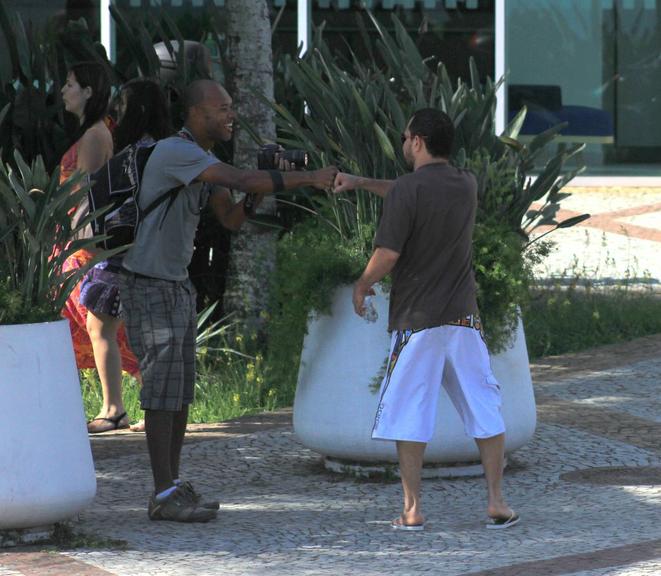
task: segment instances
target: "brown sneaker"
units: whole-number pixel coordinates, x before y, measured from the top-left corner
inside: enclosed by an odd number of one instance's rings
[[[148,509],[148,515],[151,520],[160,520],[182,522],[207,522],[217,517],[217,511],[201,508],[195,505],[187,494],[180,488],[178,487],[166,498],[157,502],[154,495],[150,498]]]
[[[201,495],[193,488],[192,484],[188,481],[183,481],[179,486],[196,506],[200,508],[212,510],[218,510],[220,502],[216,500],[203,500]]]

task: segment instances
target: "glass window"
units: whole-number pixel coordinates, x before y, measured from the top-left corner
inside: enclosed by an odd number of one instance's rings
[[[469,78],[468,57],[474,57],[481,75],[494,76],[494,0],[312,0],[311,7],[313,26],[318,27],[324,24],[324,37],[334,49],[346,53],[349,47],[360,56],[365,54],[357,17],[361,16],[369,33],[376,39],[377,35],[364,8],[369,9],[380,24],[389,30],[393,30],[392,15],[396,15],[416,41],[423,55],[444,62],[451,77]],[[274,52],[281,50],[291,53],[296,51],[297,31],[297,0],[270,0],[274,12],[282,11],[274,38]]]
[[[661,0],[655,0],[518,0],[506,0],[506,67],[508,71],[508,109],[511,118],[525,103],[529,111],[523,133],[531,135],[560,122],[568,123],[561,136],[564,141],[588,143],[583,158],[588,167],[588,173],[603,175],[658,175],[661,161],[661,63],[658,50],[661,45]]]

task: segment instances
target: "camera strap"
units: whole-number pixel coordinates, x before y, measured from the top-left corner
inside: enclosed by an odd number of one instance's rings
[[[273,193],[283,192],[285,189],[284,181],[282,175],[279,171],[275,170],[267,170],[270,176],[274,186]]]

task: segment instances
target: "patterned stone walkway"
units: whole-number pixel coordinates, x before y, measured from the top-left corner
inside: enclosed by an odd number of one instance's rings
[[[399,507],[400,489],[398,481],[358,481],[325,472],[318,456],[300,445],[292,433],[288,411],[211,426],[194,426],[184,453],[185,473],[207,494],[220,497],[222,504],[218,520],[207,525],[175,525],[148,521],[145,507],[150,481],[142,435],[123,433],[92,439],[99,482],[98,498],[73,526],[76,531],[101,539],[124,540],[126,548],[77,549],[59,553],[34,550],[6,550],[0,557],[0,575],[134,576],[159,575],[232,576],[237,575],[440,574],[451,576],[644,576],[661,575],[661,401],[659,395],[661,335],[546,360],[532,367],[538,401],[539,422],[536,435],[528,445],[512,454],[505,478],[509,501],[522,513],[522,524],[508,531],[494,533],[483,528],[483,479],[425,480],[424,489],[429,528],[420,534],[393,533],[387,523]]]
[[[511,455],[505,479],[508,498],[524,518],[519,526],[501,533],[483,529],[483,479],[425,480],[424,497],[429,523],[424,533],[394,534],[387,525],[400,505],[400,483],[388,481],[358,481],[326,473],[318,455],[300,446],[292,432],[288,410],[214,425],[192,426],[184,451],[184,472],[205,493],[222,501],[219,519],[207,525],[175,525],[148,521],[145,506],[151,483],[143,434],[119,433],[93,438],[92,445],[97,469],[98,493],[95,502],[73,525],[75,530],[100,546],[60,552],[39,548],[5,549],[0,552],[0,576],[246,576],[427,574],[457,576],[661,576],[661,335],[545,360],[532,366],[538,409],[538,429],[531,443]],[[564,277],[580,272],[600,282],[626,278],[657,289],[661,280],[661,261],[658,257],[661,223],[661,189],[594,189],[571,190],[575,194],[564,202],[560,219],[588,211],[594,217],[579,226],[548,235],[558,247],[538,271],[539,277]]]
[[[591,218],[572,228],[557,230],[545,237],[556,242],[556,248],[537,270],[539,277],[572,277],[579,274],[595,280],[608,281],[628,279],[659,288],[661,280],[661,260],[657,257],[661,235],[661,188],[568,188],[563,190],[573,194],[561,202],[562,208],[557,215],[558,222],[583,213],[591,213]],[[534,232],[536,236],[549,228],[541,227]]]

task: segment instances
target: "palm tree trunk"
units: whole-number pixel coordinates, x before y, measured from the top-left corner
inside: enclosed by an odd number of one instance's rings
[[[271,34],[271,27],[266,0],[226,0],[228,51],[227,88],[234,101],[238,116],[249,124],[264,141],[275,141],[275,126],[271,109],[257,98],[253,91],[260,93],[270,100],[274,98]],[[249,320],[257,320],[268,305],[271,281],[275,264],[275,252],[276,236],[274,232],[262,226],[246,223],[232,239],[229,276],[224,298],[226,312],[236,311],[240,316]],[[258,145],[253,142],[248,133],[239,126],[234,135],[234,165],[240,168],[255,168]],[[275,214],[275,199],[268,195],[258,209],[258,213]]]

